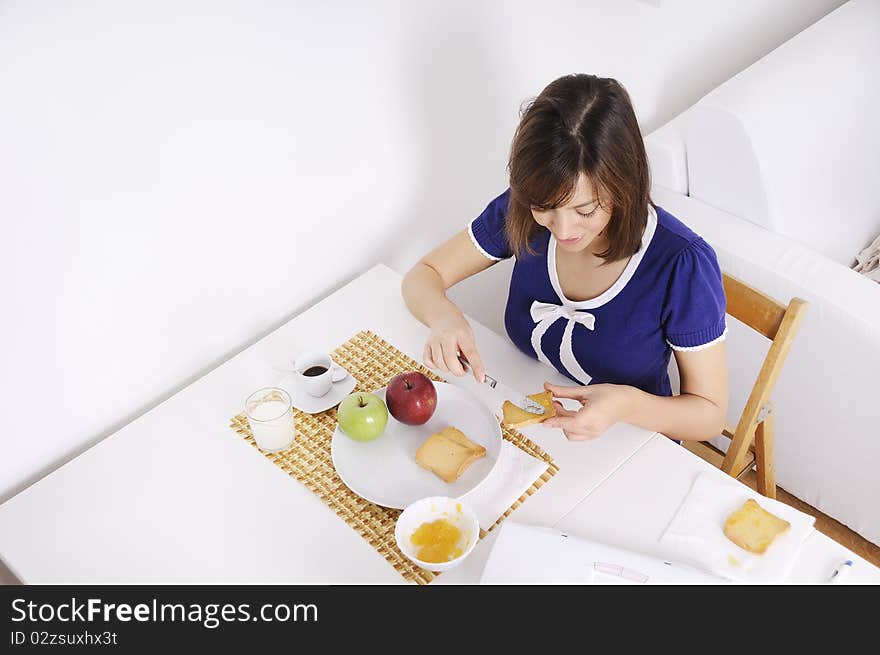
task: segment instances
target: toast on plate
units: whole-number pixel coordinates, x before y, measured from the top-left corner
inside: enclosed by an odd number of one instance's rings
[[[459,430],[453,427],[448,427],[429,436],[416,453],[416,460],[419,465],[433,472],[447,483],[455,482],[474,461],[485,456],[487,451],[485,447],[470,440]]]

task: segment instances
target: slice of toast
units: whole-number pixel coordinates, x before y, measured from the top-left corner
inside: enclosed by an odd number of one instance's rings
[[[546,410],[544,414],[538,415],[526,411],[518,407],[509,401],[505,400],[502,406],[503,418],[503,424],[508,427],[513,428],[518,428],[527,425],[541,422],[556,415],[556,410],[552,403],[552,392],[548,391],[530,395],[528,397],[544,407]]]
[[[763,554],[780,533],[781,534],[790,528],[790,523],[765,510],[754,499],[749,499],[728,517],[724,525],[724,533],[731,541],[747,551],[757,554]]]
[[[456,481],[470,465],[474,461],[486,455],[486,448],[471,441],[460,431],[453,427],[448,427],[430,436],[421,446],[416,453],[416,460],[419,465],[433,472],[449,484]]]

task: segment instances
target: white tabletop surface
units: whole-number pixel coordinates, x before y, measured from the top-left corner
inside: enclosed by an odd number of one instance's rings
[[[273,368],[304,349],[332,350],[359,331],[369,329],[419,361],[427,330],[407,312],[400,293],[401,276],[384,265],[378,265],[92,448],[0,506],[0,558],[25,583],[403,583],[402,577],[364,540],[307,489],[286,474],[229,428],[229,419],[241,411],[244,398],[255,389],[275,383],[280,376]],[[547,451],[561,470],[513,514],[520,521],[551,526],[572,513],[589,494],[655,435],[649,431],[620,423],[597,441],[570,444],[559,430],[530,426],[522,431]],[[544,381],[572,384],[557,372],[519,352],[509,340],[472,321],[481,355],[491,375],[526,393],[540,391]],[[439,577],[448,582],[477,582],[492,539],[483,539],[462,567]],[[503,397],[471,379],[449,378],[473,392],[498,413]]]
[[[730,477],[681,446],[660,435],[656,435],[577,506],[553,526],[563,532],[640,553],[676,560],[676,552],[664,548],[659,540],[700,472],[705,471],[731,482]],[[880,570],[851,551],[815,530],[807,539],[786,581],[795,584],[817,584],[826,582],[836,566],[847,559],[853,559],[854,565],[847,583],[880,583]]]
[[[243,399],[253,390],[276,382],[281,375],[273,368],[305,348],[331,350],[361,330],[370,329],[418,361],[427,330],[408,313],[400,294],[400,275],[380,264],[92,448],[0,506],[0,557],[25,583],[289,583],[293,584],[404,583],[403,578],[366,542],[307,489],[283,472],[230,429],[229,419],[241,411]],[[552,456],[561,470],[510,516],[518,522],[555,528],[629,550],[675,559],[658,541],[700,470],[723,474],[665,437],[622,423],[595,441],[569,443],[560,431],[532,425],[521,430]],[[479,348],[490,373],[523,392],[538,391],[545,380],[571,384],[564,376],[519,352],[509,341],[472,320]],[[816,531],[807,541],[788,579],[796,583],[822,582],[843,558],[857,562],[849,581],[880,583],[880,570]],[[482,540],[461,566],[438,577],[432,584],[478,583],[498,530]],[[498,414],[503,397],[471,379],[447,378],[471,391]]]

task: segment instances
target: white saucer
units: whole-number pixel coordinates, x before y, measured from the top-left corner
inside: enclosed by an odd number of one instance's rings
[[[315,397],[307,393],[304,387],[294,374],[288,373],[276,385],[288,392],[291,397],[292,405],[301,411],[310,414],[316,414],[327,410],[337,405],[354,390],[357,382],[350,373],[340,381],[332,383],[331,389],[324,396]]]

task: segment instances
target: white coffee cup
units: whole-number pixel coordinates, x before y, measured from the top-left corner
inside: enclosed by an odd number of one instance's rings
[[[333,383],[343,380],[347,375],[347,371],[333,361],[329,354],[316,352],[307,352],[298,356],[293,363],[294,369],[294,374],[308,394],[315,397],[322,397],[330,391]]]

